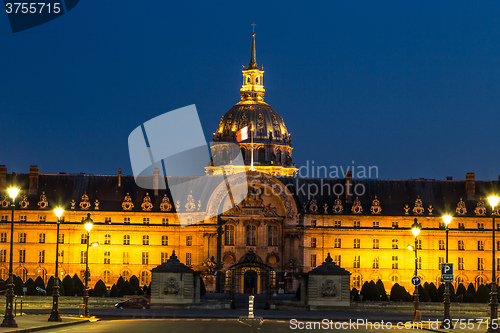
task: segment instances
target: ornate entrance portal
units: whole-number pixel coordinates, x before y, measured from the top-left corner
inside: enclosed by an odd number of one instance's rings
[[[244,293],[256,293],[257,289],[257,283],[258,277],[256,271],[252,269],[248,269],[244,274],[244,285],[243,283],[244,289]]]
[[[269,266],[263,263],[261,258],[251,249],[240,260],[239,262],[231,266],[225,274],[230,277],[230,287],[231,293],[238,293],[265,294],[269,295],[272,292],[271,287],[276,282],[271,280],[275,277],[275,271]]]

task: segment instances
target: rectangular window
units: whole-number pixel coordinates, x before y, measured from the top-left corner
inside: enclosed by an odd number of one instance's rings
[[[316,254],[311,254],[310,260],[311,266],[312,267],[316,267]]]
[[[339,266],[341,266],[341,255],[335,255],[333,259],[333,262]]]
[[[59,254],[59,263],[64,263],[64,251],[60,251]]]
[[[393,239],[392,242],[392,249],[398,249],[398,239]]]
[[[2,250],[4,249],[0,250],[0,262],[6,262],[6,250]]]
[[[40,250],[38,254],[38,263],[44,263],[45,261],[45,250]]]
[[[88,236],[87,234],[81,234],[81,244],[87,244],[87,240]]]
[[[482,258],[478,258],[478,271],[483,271],[484,269],[484,259]]]
[[[311,248],[316,248],[316,238],[311,238]]]
[[[166,235],[162,236],[162,246],[168,246],[168,237],[169,236]]]
[[[359,249],[360,247],[360,239],[354,239],[354,244],[353,246],[355,249]]]
[[[441,229],[445,229],[445,223],[443,222],[439,222],[439,228]]]
[[[161,255],[161,264],[165,263],[168,259],[168,253],[164,252],[162,252]]]
[[[379,240],[377,239],[373,239],[373,249],[379,249]]]
[[[334,227],[336,228],[340,228],[341,226],[341,221],[334,221]]]
[[[169,223],[169,219],[167,218],[162,218],[162,224],[164,225],[168,225]]]
[[[112,219],[111,221],[111,217],[105,217],[105,223],[109,224],[110,222],[111,224]]]
[[[45,233],[40,233],[39,236],[39,243],[45,243]]]
[[[0,233],[0,243],[6,243],[7,241],[7,233]]]
[[[142,252],[142,264],[144,265],[148,265],[149,263],[149,253],[147,252]]]
[[[417,261],[417,265],[418,269],[422,269],[422,258],[420,257],[418,257]]]
[[[105,234],[104,246],[105,245],[110,245],[111,243],[111,235],[109,234]]]
[[[480,222],[481,223],[477,223],[477,228],[480,230],[484,230],[484,223]]]
[[[360,256],[354,256],[353,264],[353,268],[360,268]]]
[[[341,248],[341,239],[339,238],[335,238],[334,243],[334,248]]]
[[[149,224],[150,220],[150,219],[148,216],[147,218],[143,218],[143,224]]]
[[[65,235],[61,233],[59,234],[59,238],[58,240],[59,244],[64,244],[65,240]]]
[[[19,243],[26,243],[26,233],[19,233]]]
[[[311,220],[311,227],[316,227],[316,220]]]
[[[373,228],[379,228],[379,221],[374,221],[373,224]]]
[[[360,228],[360,221],[354,221],[353,223],[353,227],[356,228]]]
[[[191,253],[186,253],[186,265],[190,265],[192,264],[191,259]]]
[[[439,250],[445,250],[445,241],[443,240],[439,240]]]
[[[418,250],[422,250],[422,241],[423,240],[419,239],[417,241],[417,248]]]
[[[398,221],[393,221],[392,224],[392,228],[398,228]]]
[[[460,222],[458,223],[458,227],[460,230],[464,230],[465,228],[464,222]]]
[[[130,245],[130,235],[124,235],[123,240],[123,245]]]
[[[379,269],[379,257],[377,256],[373,258],[373,262],[372,267],[374,269]]]
[[[104,264],[110,264],[110,251],[105,251],[104,254]]]
[[[438,260],[439,262],[438,269],[441,270],[441,265],[445,262],[444,257],[439,257]]]
[[[458,250],[464,250],[464,242],[463,240],[459,240],[458,243]]]
[[[464,270],[464,259],[463,257],[459,257],[458,260],[458,270]]]
[[[497,247],[497,251],[500,251],[500,241],[496,241]]]
[[[483,251],[484,249],[484,241],[479,241],[477,242],[478,246],[478,251]]]
[[[19,250],[19,263],[25,263],[25,252],[26,254],[25,250]]]
[[[145,245],[149,245],[149,236],[147,235],[143,235],[143,240],[142,244]]]
[[[249,246],[255,246],[256,244],[257,231],[256,226],[252,225],[247,225],[246,228],[246,245]]]
[[[44,216],[40,215],[39,218],[39,222],[43,222],[42,223],[46,222],[46,216]]]
[[[2,215],[0,221],[1,222],[7,222],[8,220],[8,216],[6,215]]]
[[[187,236],[186,239],[186,246],[192,246],[192,236]]]
[[[27,221],[27,217],[25,214],[24,216],[20,216],[20,222],[26,222]]]
[[[123,252],[123,264],[129,264],[129,252]]]
[[[86,251],[81,251],[80,260],[80,264],[86,264]]]
[[[500,270],[500,258],[497,258],[497,271]]]
[[[131,219],[129,218],[131,217],[124,217],[124,224],[130,224]]]
[[[392,256],[392,269],[398,269],[398,256]]]
[[[268,226],[268,246],[278,246],[278,228],[275,226]]]

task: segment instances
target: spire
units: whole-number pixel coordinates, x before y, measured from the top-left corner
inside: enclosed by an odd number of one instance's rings
[[[255,38],[255,32],[253,32],[252,35],[252,42],[251,57],[248,69],[258,69],[258,66],[256,62],[256,57]]]

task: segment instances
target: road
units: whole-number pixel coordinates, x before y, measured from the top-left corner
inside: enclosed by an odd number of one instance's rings
[[[242,324],[235,319],[133,319],[127,320],[111,320],[88,323],[54,329],[49,332],[71,333],[76,332],[103,333],[127,333],[125,332],[156,333],[166,332],[171,333],[223,333],[227,332],[236,333],[250,333],[257,332],[261,333],[302,332],[332,332],[336,331],[347,332],[384,332],[399,331],[396,329],[386,329],[382,330],[374,327],[358,326],[354,328],[338,329],[333,328],[328,329],[324,326],[322,330],[318,325],[315,329],[307,329],[307,325],[315,325],[311,322],[297,322],[291,325],[290,321],[285,321],[267,320],[262,323],[259,330],[256,331],[249,327]],[[403,332],[422,332],[422,330],[410,329],[404,329]]]

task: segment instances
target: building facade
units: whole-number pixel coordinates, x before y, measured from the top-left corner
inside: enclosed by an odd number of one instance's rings
[[[499,181],[476,181],[473,173],[466,174],[466,180],[399,180],[355,179],[350,171],[341,178],[296,178],[297,169],[292,161],[292,140],[282,117],[264,101],[263,68],[256,63],[255,38],[253,34],[250,65],[244,69],[240,101],[224,115],[214,135],[212,153],[231,160],[225,148],[226,143],[236,143],[236,133],[242,128],[248,126],[251,138],[239,143],[246,164],[240,168],[221,168],[208,164],[206,178],[223,172],[248,188],[248,194],[240,204],[233,206],[231,197],[225,194],[226,185],[223,181],[209,194],[194,188],[183,201],[174,202],[169,190],[144,189],[137,186],[133,176],[122,175],[120,169],[116,175],[56,174],[40,174],[37,166],[31,166],[29,174],[8,173],[6,166],[0,166],[0,278],[5,280],[8,276],[11,208],[6,189],[13,185],[21,187],[14,214],[14,274],[25,280],[40,276],[46,281],[54,274],[56,255],[56,217],[52,210],[60,205],[65,207],[59,240],[59,276],[78,274],[82,279],[85,270],[86,242],[97,242],[99,246],[89,248],[90,286],[100,279],[109,287],[121,276],[126,279],[135,274],[144,286],[151,282],[151,269],[166,261],[174,251],[181,262],[202,273],[207,290],[231,293],[271,293],[281,290],[292,293],[297,290],[301,275],[320,265],[329,254],[337,264],[351,273],[351,287],[360,288],[365,281],[382,279],[388,291],[395,282],[410,289],[415,265],[414,253],[406,248],[415,241],[410,228],[416,218],[423,227],[417,241],[417,265],[423,281],[440,283],[440,264],[445,262],[445,230],[441,216],[446,213],[454,214],[449,233],[449,261],[455,264],[455,283],[485,284],[491,282],[492,246],[500,251],[500,242],[492,243],[492,210],[485,203],[486,196],[500,191]],[[178,216],[195,214],[201,222],[181,226]],[[95,224],[88,237],[82,222],[89,213]],[[500,269],[500,258],[495,258],[495,263]]]

